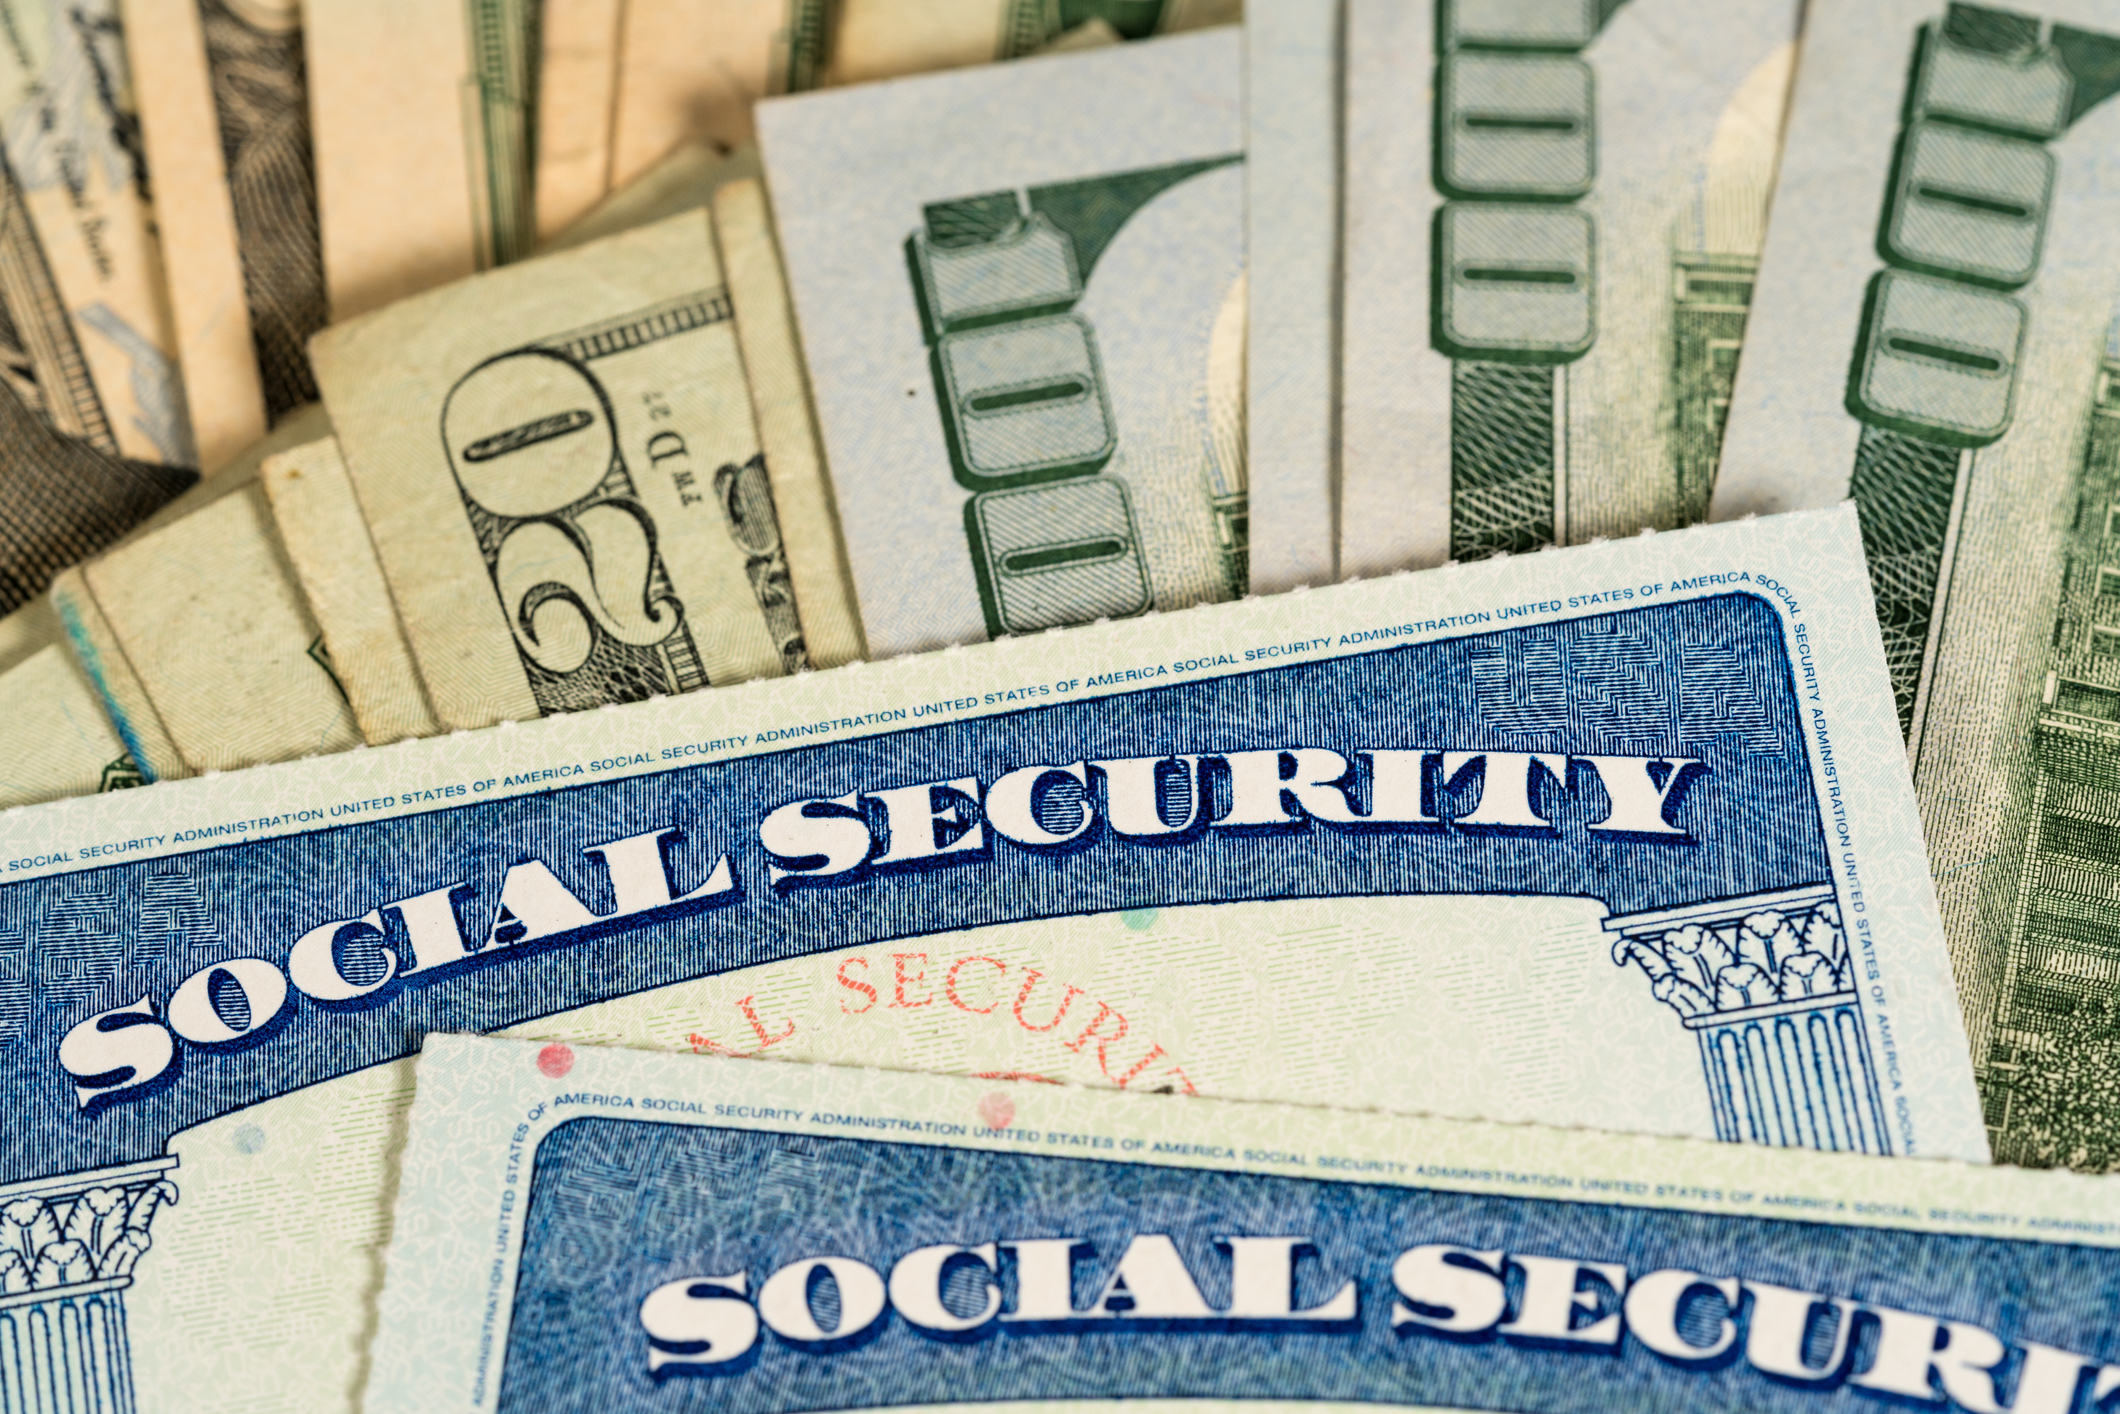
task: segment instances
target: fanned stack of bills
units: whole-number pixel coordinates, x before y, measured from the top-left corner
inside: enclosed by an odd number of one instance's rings
[[[2005,1414],[2120,1410],[2120,302],[2120,5],[2054,0],[2038,11],[1948,0],[28,0],[24,0],[0,0],[0,1410],[0,1414],[167,1414],[187,1410],[810,1411],[1099,1400],[1534,1411],[1922,1407]]]

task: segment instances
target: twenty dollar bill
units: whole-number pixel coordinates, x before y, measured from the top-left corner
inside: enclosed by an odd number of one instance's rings
[[[302,14],[324,274],[331,319],[343,321],[403,297],[527,255],[536,241],[532,148],[538,6],[527,0],[311,0]]]
[[[618,237],[455,284],[324,332],[313,351],[341,449],[436,719],[446,728],[474,727],[777,674],[800,665],[801,636],[726,286],[706,212],[695,210]]]

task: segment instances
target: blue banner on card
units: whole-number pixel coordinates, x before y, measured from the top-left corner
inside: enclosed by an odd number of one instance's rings
[[[1603,902],[1621,956],[1698,1032],[1724,1135],[1888,1152],[1852,978],[1864,924],[1838,916],[1830,851],[1837,814],[1820,809],[1805,739],[1815,732],[1839,797],[1821,717],[1803,705],[1799,652],[1766,602],[1734,594],[1039,705],[927,726],[905,713],[878,713],[878,734],[575,785],[559,775],[536,792],[345,824],[0,885],[0,1182],[155,1158],[174,1132],[267,1098],[411,1053],[427,1031],[485,1031],[680,981],[804,954],[1015,920],[1263,899],[1437,893],[1575,896]],[[1831,1084],[1811,1129],[1773,1135],[1744,1067],[1767,1026],[1785,1027]]]
[[[1126,1162],[1117,1152],[1100,1161],[625,1119],[585,1118],[563,1122],[537,1148],[499,1383],[499,1410],[708,1410],[744,1414],[1037,1399],[1209,1398],[1344,1401],[1523,1411],[1829,1411],[1911,1406],[2032,1414],[2108,1409],[2120,1398],[2112,1313],[2120,1303],[2120,1251],[1591,1202],[1571,1180],[1548,1179],[1567,1202]],[[1275,1153],[1275,1162],[1323,1165],[1329,1155]],[[1396,1183],[1421,1181],[1412,1153]]]

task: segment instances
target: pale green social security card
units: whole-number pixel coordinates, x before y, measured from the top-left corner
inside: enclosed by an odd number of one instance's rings
[[[1231,29],[767,102],[759,107],[761,144],[856,594],[869,647],[880,656],[1236,597],[1246,582],[1243,415],[1244,182],[1239,35]]]
[[[103,1323],[98,1389],[131,1388],[144,1410],[336,1409],[359,1393],[377,1257],[420,1037],[452,1030],[1273,1101],[1323,1103],[1921,1157],[1985,1158],[1986,1146],[1850,509],[1838,508],[1313,590],[668,698],[0,813],[0,1232],[0,1341],[23,1339],[34,1377],[57,1379],[71,1357],[33,1332]]]
[[[1181,1099],[822,1066],[764,1066],[634,1051],[437,1034],[421,1055],[365,1409],[374,1414],[450,1409],[627,1413],[681,1408],[768,1414],[835,1408],[1080,1409],[1093,1399],[1158,1410],[1417,1409],[1853,1411],[1888,1400],[1976,1414],[2096,1414],[2120,1391],[2118,1179],[1330,1110]]]
[[[2120,1165],[2120,1054],[2111,1043],[2115,940],[2120,930],[2120,614],[2120,150],[2120,5],[2079,1],[2010,9],[1919,0],[1836,3],[1812,6],[1763,265],[1713,505],[1716,518],[1855,500],[1959,984],[1999,1158],[2104,1169]]]
[[[1345,91],[1345,267],[1339,544],[1341,572],[1374,573],[1690,523],[1703,517],[1760,253],[1799,9],[1794,0],[1616,0],[1561,5],[1504,0],[1349,0]]]

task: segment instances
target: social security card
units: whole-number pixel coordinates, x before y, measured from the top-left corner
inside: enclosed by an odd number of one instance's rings
[[[1265,1100],[1322,1102],[1895,1155],[1985,1157],[1983,1130],[1851,511],[1690,531],[1076,629],[0,815],[0,1328],[58,1381],[65,1328],[103,1353],[78,1368],[151,1408],[345,1407],[354,1394],[414,1051],[430,1031],[478,1032]]]
[[[1230,1103],[822,1066],[774,1066],[557,1044],[436,1035],[421,1060],[366,1407],[373,1414],[436,1410],[788,1413],[809,1410],[1151,1400],[1256,1409],[1258,1401],[1536,1411],[1740,1409],[1810,1414],[1910,1405],[1997,1414],[2073,1414],[2120,1399],[2120,1179],[1268,1105]]]

